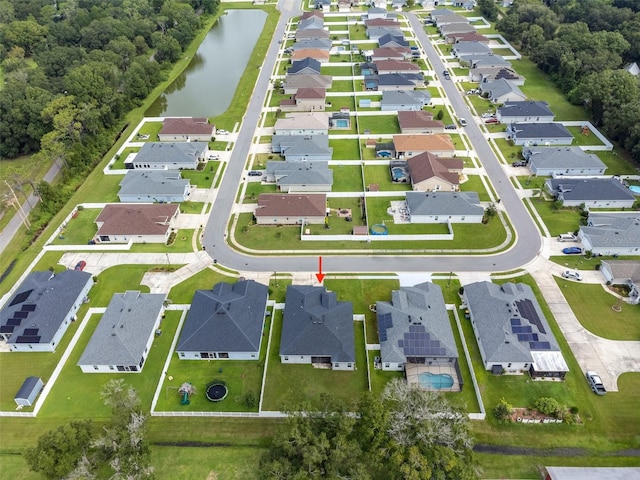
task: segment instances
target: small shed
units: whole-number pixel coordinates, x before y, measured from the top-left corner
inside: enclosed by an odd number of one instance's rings
[[[18,392],[14,398],[14,400],[19,407],[31,406],[42,389],[44,385],[43,381],[39,377],[31,376],[26,378]]]

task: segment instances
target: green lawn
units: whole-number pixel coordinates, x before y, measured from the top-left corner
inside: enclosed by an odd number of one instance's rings
[[[110,167],[110,169],[116,170],[120,170],[125,169],[125,162],[130,154],[139,152],[141,147],[127,147],[119,154],[116,159]]]
[[[330,90],[332,92],[354,92],[353,84],[353,80],[332,80],[332,86]],[[328,100],[334,100],[334,99],[328,96]],[[336,101],[339,98],[335,98]]]
[[[601,141],[598,137],[592,133],[585,135],[582,132],[582,128],[578,126],[569,126],[565,127],[573,134],[574,139],[573,145],[578,146],[600,146],[605,144]]]
[[[77,212],[77,217],[70,219],[66,227],[61,230],[60,234],[52,243],[55,245],[86,245],[88,241],[94,238],[97,231],[97,227],[95,220],[102,211],[102,209],[82,209]]]
[[[215,284],[224,281],[230,283],[236,283],[237,277],[227,276],[211,269],[207,268],[176,285],[170,291],[167,298],[174,304],[190,304],[196,290],[211,290]]]
[[[572,208],[553,210],[553,202],[539,199],[533,199],[532,204],[544,222],[551,235],[556,236],[562,233],[572,232],[579,228],[580,215],[577,208]]]
[[[368,165],[364,167],[365,177],[365,185],[378,184],[381,191],[410,191],[411,187],[410,183],[396,183],[392,182],[390,170],[388,165]]]
[[[305,230],[308,230],[313,235],[351,235],[354,226],[360,226],[364,225],[361,214],[360,201],[359,197],[336,197],[327,199],[327,208],[331,209],[331,213],[325,225],[311,225],[305,226]],[[352,216],[351,221],[346,221],[346,217],[338,217],[337,211],[341,209],[351,209]]]
[[[162,128],[163,124],[162,122],[145,122],[140,128],[138,132],[139,135],[149,135],[149,138],[145,140],[138,138],[134,138],[134,141],[144,141],[151,142],[158,141],[158,134]]]
[[[497,106],[493,104],[487,99],[479,95],[468,95],[466,98],[469,100],[475,109],[478,115],[488,112],[489,113],[494,113]],[[475,89],[477,87],[470,87]]]
[[[276,184],[263,184],[260,182],[248,182],[245,192],[245,195],[243,199],[243,203],[257,203],[258,196],[263,193],[276,193],[277,191]]]
[[[329,139],[329,146],[333,148],[333,154],[332,158],[335,160],[360,160],[360,151],[357,139]]]
[[[349,28],[349,36],[351,40],[351,41],[362,40],[368,40],[368,38],[366,34],[366,29],[364,26],[360,25],[350,25]]]
[[[495,139],[495,143],[498,147],[507,161],[508,162],[515,161],[521,159],[522,147],[516,145],[512,145],[511,141],[503,138]]]
[[[400,133],[400,128],[398,122],[397,115],[362,115],[358,117],[358,133],[363,134],[367,131],[372,135],[383,134],[388,135]]]
[[[599,151],[589,152],[594,154],[599,158],[607,165],[607,174],[630,175],[637,175],[637,171],[632,160],[629,157],[628,153],[616,146],[613,151]]]
[[[484,185],[480,176],[476,175],[470,175],[465,182],[460,184],[460,191],[468,191],[477,192],[479,196],[480,201],[489,201],[491,200],[487,191]]]
[[[528,189],[536,189],[541,190],[544,186],[545,182],[548,177],[543,177],[532,175],[527,176],[519,176],[517,177],[521,184],[523,188]]]
[[[332,192],[362,192],[364,189],[362,181],[362,166],[358,165],[333,165],[329,168],[333,171],[333,181]]]
[[[640,340],[640,305],[631,305],[624,303],[620,304],[622,310],[617,313],[611,308],[619,303],[616,297],[606,292],[602,285],[590,284],[583,284],[569,281],[563,278],[555,277],[556,282],[561,289],[574,314],[585,328],[596,335],[613,340]]]
[[[336,77],[337,76],[351,76],[353,75],[351,66],[322,66],[321,71],[321,75],[328,75]]]
[[[339,111],[344,108],[354,112],[355,108],[355,99],[351,95],[347,97],[328,97],[328,99],[332,105],[324,107],[327,112],[332,112]]]

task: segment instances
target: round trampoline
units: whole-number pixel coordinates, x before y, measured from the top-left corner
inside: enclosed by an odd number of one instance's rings
[[[372,226],[370,230],[372,235],[387,235],[388,233],[388,228],[383,224],[376,224]]]
[[[206,392],[205,394],[208,400],[212,402],[218,402],[224,400],[228,394],[228,390],[224,381],[213,381],[207,385]]]

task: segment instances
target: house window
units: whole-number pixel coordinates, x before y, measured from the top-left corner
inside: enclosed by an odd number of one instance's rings
[[[115,368],[114,366],[110,365],[109,368],[109,370],[113,371]]]
[[[118,371],[122,371],[122,372],[126,371],[125,367],[120,365],[118,365],[117,368]]]
[[[289,359],[288,356],[285,356],[284,359],[286,361],[290,360]]]
[[[183,358],[185,357],[185,353],[184,352],[180,352],[179,355],[182,359]]]
[[[389,363],[385,363],[385,368],[389,368],[390,366],[390,364]]]
[[[218,358],[223,359],[227,359],[229,358],[229,354],[226,352],[222,352],[218,354]]]
[[[200,356],[202,359],[209,358],[209,353],[207,352],[202,352],[201,351]]]
[[[257,356],[255,354],[251,354],[251,358],[255,358]]]
[[[348,368],[351,368],[352,366],[351,362],[350,364],[349,362],[347,365]]]
[[[508,363],[507,368],[509,368],[513,365],[511,363]]]
[[[99,368],[97,365],[93,365],[93,369],[96,370],[100,369]]]
[[[339,363],[335,363],[334,366],[336,368],[340,367],[339,366]]]

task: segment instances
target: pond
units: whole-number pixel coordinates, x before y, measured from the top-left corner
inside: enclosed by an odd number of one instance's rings
[[[238,83],[246,67],[267,18],[267,14],[261,10],[229,10],[212,28],[203,41],[187,68],[158,98],[146,112],[146,116],[179,116],[212,117],[223,113],[227,110],[234,95]]]

